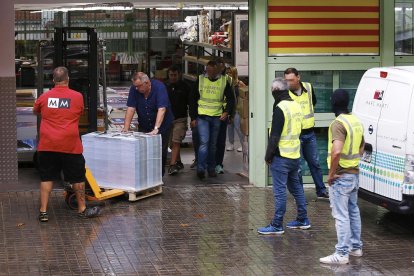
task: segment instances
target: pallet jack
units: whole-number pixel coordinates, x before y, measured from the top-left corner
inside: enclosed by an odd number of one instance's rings
[[[47,84],[45,82],[46,70],[44,70],[45,65],[49,65],[48,60],[53,59],[53,68],[49,68],[48,72],[52,69],[58,66],[63,66],[67,67],[71,75],[69,87],[82,93],[84,98],[86,111],[81,119],[80,128],[80,133],[82,134],[98,130],[98,105],[99,99],[98,94],[99,82],[102,81],[102,85],[103,91],[102,96],[104,128],[105,133],[108,129],[107,101],[106,94],[105,48],[103,41],[98,40],[95,28],[77,27],[68,27],[66,28],[55,28],[53,46],[49,43],[41,44],[39,48],[39,66],[38,95],[42,94],[44,88]],[[100,188],[91,171],[86,167],[85,199],[89,201],[100,201],[125,194],[125,191],[117,189],[107,190]],[[65,185],[65,201],[71,209],[77,209],[77,204],[75,192],[70,185]],[[74,34],[86,38],[84,39],[72,38]],[[38,121],[38,130],[39,128],[39,119]]]

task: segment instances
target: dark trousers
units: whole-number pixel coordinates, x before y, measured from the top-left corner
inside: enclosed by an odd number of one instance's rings
[[[227,131],[228,121],[227,119],[225,120],[220,122],[220,128],[217,140],[216,160],[216,165],[219,165],[223,166],[223,162],[224,158],[226,143],[226,137]]]
[[[192,140],[194,151],[195,159],[197,162],[198,158],[198,153],[200,142],[198,130],[198,128],[197,126],[193,128],[191,128],[192,132]]]
[[[170,127],[166,129],[161,133],[162,145],[162,176],[164,176],[165,172],[165,166],[168,152],[168,148],[170,132],[171,127]],[[151,131],[151,130],[149,131],[145,129],[139,128],[138,131],[141,132],[147,133]]]

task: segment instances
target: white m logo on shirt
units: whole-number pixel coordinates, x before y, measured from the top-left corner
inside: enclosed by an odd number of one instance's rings
[[[48,98],[48,108],[56,108],[69,109],[70,107],[70,105],[71,99],[63,98]]]

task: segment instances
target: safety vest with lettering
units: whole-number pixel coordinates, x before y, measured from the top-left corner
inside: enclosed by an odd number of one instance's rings
[[[294,101],[298,103],[301,107],[304,118],[303,123],[303,129],[308,129],[314,127],[315,123],[314,116],[314,110],[312,98],[312,93],[313,93],[311,84],[306,82],[302,82],[303,85],[307,91],[307,93],[303,93],[299,96],[294,93],[291,91],[289,91],[289,94]]]
[[[222,76],[216,81],[210,81],[207,77],[200,75],[199,78],[199,87],[198,87],[200,95],[200,99],[198,101],[198,114],[200,115],[217,116],[221,116],[223,111],[224,99],[224,92],[227,82],[226,77]]]
[[[291,159],[296,159],[300,158],[300,140],[299,138],[302,128],[303,115],[300,105],[293,101],[281,101],[277,106],[282,110],[285,119],[281,135],[278,146],[280,154],[283,157]]]
[[[336,121],[340,122],[345,128],[347,133],[341,154],[339,163],[340,167],[344,168],[348,168],[357,167],[360,159],[360,155],[359,151],[364,132],[362,124],[356,116],[349,114],[341,114],[332,122],[329,128],[328,139],[328,159],[327,157],[328,168],[330,168],[331,162],[331,150],[333,142],[332,139],[332,124]]]
[[[230,86],[232,86],[232,77],[226,74],[225,75],[226,79]],[[225,109],[227,105],[226,97],[224,95],[224,100],[223,109]],[[234,89],[233,87],[232,89]]]

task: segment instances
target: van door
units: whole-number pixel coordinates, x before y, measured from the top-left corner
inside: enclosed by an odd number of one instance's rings
[[[386,90],[388,85],[388,80],[384,78],[380,78],[380,71],[375,69],[367,71],[362,78],[357,90],[353,106],[353,110],[352,113],[360,119],[364,126],[365,150],[360,162],[359,169],[360,167],[359,180],[360,187],[368,191],[373,192],[375,191],[375,175],[376,173],[375,162],[377,147],[377,137],[378,123],[382,107],[382,106],[378,104],[378,98],[381,98]]]
[[[402,201],[402,183],[404,178],[405,158],[407,147],[407,131],[410,108],[412,84],[404,82],[404,78],[395,75],[395,79],[390,80],[387,88],[381,100],[377,100],[377,104],[382,106],[381,114],[379,118],[377,136],[376,172],[375,185],[375,193],[398,201]]]

